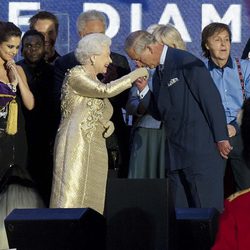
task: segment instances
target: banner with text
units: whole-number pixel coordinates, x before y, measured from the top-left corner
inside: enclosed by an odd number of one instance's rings
[[[22,31],[28,30],[28,19],[39,10],[46,10],[52,12],[57,15],[60,23],[59,31],[59,35],[57,43],[57,48],[60,53],[64,54],[74,49],[79,39],[76,27],[76,21],[79,14],[84,11],[92,9],[98,10],[104,12],[107,18],[108,24],[106,34],[112,38],[112,50],[119,53],[124,54],[123,45],[127,35],[131,32],[140,29],[146,29],[149,25],[157,23],[163,24],[172,23],[180,32],[187,45],[188,50],[202,59],[202,54],[200,46],[200,38],[203,27],[212,22],[223,22],[230,26],[232,33],[232,55],[240,57],[246,42],[249,38],[250,16],[250,0],[237,1],[229,0],[220,1],[216,0],[205,1],[201,0],[182,0],[170,1],[160,0],[156,1],[140,0],[94,0],[90,1],[74,0],[42,0],[38,1],[34,0],[17,0],[13,1],[9,0],[0,0],[0,20],[11,21],[20,27]]]

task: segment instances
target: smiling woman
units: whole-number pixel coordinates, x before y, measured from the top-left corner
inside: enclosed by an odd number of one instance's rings
[[[75,53],[76,57],[80,64],[69,71],[64,81],[62,91],[62,102],[61,107],[62,113],[62,117],[55,143],[54,154],[54,165],[53,182],[50,206],[61,208],[72,208],[89,207],[103,214],[105,195],[107,174],[108,170],[108,159],[105,138],[109,137],[114,131],[114,125],[110,120],[113,110],[108,98],[112,97],[131,87],[133,82],[139,77],[148,76],[148,72],[145,68],[137,69],[129,74],[119,79],[106,84],[100,82],[97,78],[97,74],[106,73],[108,65],[111,63],[110,52],[109,48],[111,43],[110,38],[103,34],[99,33],[84,36],[79,42]]]
[[[12,23],[8,22],[0,22],[0,249],[6,249],[8,246],[4,226],[4,218],[15,208],[23,208],[43,206],[36,192],[32,187],[32,182],[26,172],[26,138],[22,113],[20,107],[21,102],[30,111],[34,106],[34,98],[27,84],[25,74],[21,67],[15,64],[14,60],[19,48],[21,37],[21,32],[19,28]]]

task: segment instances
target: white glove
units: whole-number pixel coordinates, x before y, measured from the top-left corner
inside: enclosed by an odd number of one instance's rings
[[[106,129],[103,134],[104,139],[105,138],[108,138],[114,131],[114,126],[113,122],[109,121],[105,124],[104,123],[104,128]]]
[[[141,77],[145,77],[148,78],[149,76],[148,70],[144,67],[140,68],[138,68],[133,71],[130,74],[129,72],[130,79],[131,77],[132,82],[136,81],[137,79]]]

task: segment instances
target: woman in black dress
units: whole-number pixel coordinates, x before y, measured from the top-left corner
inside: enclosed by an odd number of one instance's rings
[[[5,217],[15,208],[25,208],[38,207],[42,206],[41,200],[32,185],[32,182],[26,173],[26,139],[20,105],[21,103],[29,110],[33,109],[35,101],[33,95],[28,86],[24,72],[21,67],[16,65],[13,59],[16,55],[18,51],[21,38],[21,32],[19,28],[12,23],[8,22],[0,22],[0,249],[7,249],[8,245],[3,222]]]

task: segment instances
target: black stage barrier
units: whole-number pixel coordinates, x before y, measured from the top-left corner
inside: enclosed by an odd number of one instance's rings
[[[16,248],[19,250],[85,250],[105,249],[106,231],[106,220],[101,214],[89,208],[73,208],[71,209],[15,209],[5,218],[5,226],[10,248]]]
[[[174,238],[174,225],[170,225],[174,222],[175,217],[173,205],[171,201],[169,189],[168,179],[116,179],[112,178],[108,180],[105,209],[105,215],[107,222],[107,250],[173,250]]]
[[[219,213],[216,209],[212,208],[176,208],[177,230],[176,234],[178,238],[177,239],[178,245],[177,250],[210,250],[214,242],[217,231],[219,215]]]

